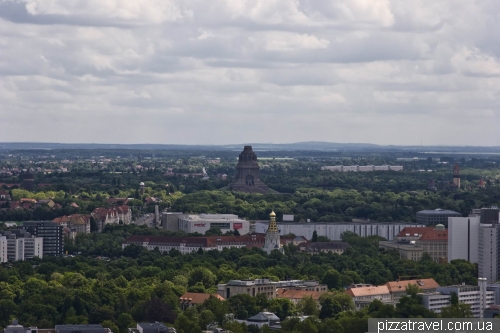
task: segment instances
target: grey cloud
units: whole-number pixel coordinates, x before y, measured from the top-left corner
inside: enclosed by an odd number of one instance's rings
[[[278,0],[260,3],[236,0],[172,0],[168,3],[151,0],[146,8],[141,0],[108,0],[79,2],[80,10],[64,0],[30,1],[41,6],[29,11],[25,1],[0,0],[0,117],[0,141],[119,142],[186,143],[281,142],[321,140],[402,144],[470,144],[500,145],[500,137],[490,135],[500,119],[500,47],[494,32],[499,30],[500,3],[491,1],[443,2],[424,0],[418,2],[343,0],[332,2]],[[474,127],[483,129],[471,137],[459,134]],[[112,7],[120,5],[125,14],[109,15]],[[431,143],[422,138],[423,127]]]

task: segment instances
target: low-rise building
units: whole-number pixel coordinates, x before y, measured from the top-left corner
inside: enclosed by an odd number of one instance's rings
[[[346,249],[350,247],[347,242],[339,241],[331,241],[329,242],[312,242],[302,243],[298,246],[300,251],[306,252],[312,254],[324,253],[327,252],[332,253],[343,254]]]
[[[417,246],[414,241],[407,243],[402,243],[387,241],[379,241],[379,248],[387,250],[392,250],[396,251],[400,254],[400,258],[407,260],[417,261],[421,260],[423,253],[422,247]]]
[[[302,299],[305,297],[310,297],[314,300],[319,303],[320,296],[327,292],[325,291],[309,291],[301,289],[289,288],[278,288],[277,290],[277,294],[276,298],[284,298],[288,299],[295,304],[296,304]]]
[[[268,312],[261,312],[256,315],[251,317],[246,320],[235,320],[240,323],[244,323],[248,326],[250,325],[254,325],[260,328],[265,325],[269,326],[270,329],[279,329],[281,328],[280,323],[280,319],[274,313]]]
[[[315,231],[318,236],[324,236],[331,240],[341,240],[341,236],[344,232],[349,231],[354,233],[361,237],[376,236],[385,237],[388,241],[392,241],[405,227],[424,227],[424,224],[419,224],[403,222],[387,222],[363,221],[361,222],[307,222],[303,223],[299,222],[277,222],[278,229],[281,236],[292,234],[305,237],[307,239],[311,239]],[[255,221],[255,232],[265,234],[269,226],[269,221]]]
[[[406,227],[394,238],[394,242],[382,241],[379,242],[379,247],[385,249],[398,251],[403,259],[418,261],[422,258],[423,253],[428,253],[435,262],[446,262],[448,254],[448,232],[443,225],[439,224],[434,227],[426,227],[422,228],[412,227]]]
[[[97,228],[98,232],[102,232],[107,224],[130,224],[132,219],[131,208],[130,210],[129,206],[124,205],[111,208],[96,208],[90,215],[96,220]]]
[[[109,328],[105,328],[100,324],[88,324],[84,325],[55,325],[55,333],[77,333],[75,332],[82,333],[114,333],[116,332],[112,332]]]
[[[122,244],[122,249],[131,244],[142,246],[149,250],[153,250],[157,247],[161,253],[168,252],[174,249],[179,251],[183,254],[197,251],[201,249],[205,251],[216,250],[222,251],[225,248],[241,248],[246,247],[250,248],[255,247],[261,248],[264,244],[265,235],[255,234],[247,234],[249,235],[235,236],[216,236],[194,237],[181,237],[159,236],[134,235],[127,238]]]
[[[182,310],[184,310],[190,307],[203,304],[205,301],[211,297],[214,297],[222,301],[226,301],[223,297],[218,294],[199,293],[187,292],[186,291],[179,299],[180,305]]]
[[[375,300],[379,300],[386,304],[396,304],[391,300],[391,295],[387,286],[383,285],[384,286],[372,286],[368,287],[350,288],[345,292],[352,297],[357,311],[367,306]]]
[[[196,233],[205,234],[205,232],[212,228],[218,228],[224,233],[228,231],[238,231],[240,235],[248,234],[250,225],[249,221],[237,217],[239,216],[232,214],[203,214],[193,215],[180,215],[178,219],[178,229],[187,233]]]
[[[391,299],[398,302],[400,298],[407,295],[406,289],[410,285],[415,285],[419,287],[422,291],[422,292],[426,294],[435,292],[439,286],[439,285],[434,279],[431,278],[429,279],[403,280],[404,281],[392,281],[385,284],[389,290],[391,295]]]
[[[276,298],[278,289],[288,289],[319,292],[326,292],[328,289],[326,285],[320,284],[316,281],[292,280],[287,280],[275,282],[270,280],[267,278],[260,278],[262,279],[246,280],[231,280],[225,284],[219,284],[217,287],[217,293],[224,298],[227,299],[235,295],[242,294],[247,294],[255,297],[258,294],[265,294],[270,299]]]
[[[7,326],[4,330],[4,333],[38,333],[38,328],[36,327],[25,327],[19,324],[18,321],[19,320],[14,319],[12,322],[12,324]]]
[[[54,219],[52,222],[57,223],[68,229],[73,230],[77,233],[81,233],[86,234],[90,233],[90,215],[80,214],[72,214],[74,215],[62,216]]]
[[[151,323],[146,323],[142,322],[144,323],[137,323],[136,330],[135,328],[135,333],[175,333],[175,329],[171,328],[173,327],[168,327],[162,323],[157,322]],[[130,328],[128,332],[131,332]]]
[[[461,217],[462,215],[458,212],[449,210],[441,209],[435,209],[433,210],[423,210],[416,213],[416,222],[421,224],[428,225],[432,225],[443,224],[447,229],[448,225],[448,217]]]
[[[484,310],[494,304],[495,294],[494,296],[494,291],[487,290],[486,279],[479,277],[477,286],[469,285],[458,285],[438,287],[435,293],[422,294],[423,305],[428,309],[440,314],[442,308],[451,304],[451,296],[454,292],[458,297],[458,301],[470,305],[473,314],[475,318],[480,318],[484,317]]]

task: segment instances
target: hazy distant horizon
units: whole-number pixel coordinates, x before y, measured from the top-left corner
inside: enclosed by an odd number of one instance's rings
[[[306,141],[302,142],[285,142],[281,143],[263,142],[236,143],[214,144],[187,144],[165,143],[131,143],[81,142],[82,143],[74,142],[0,142],[0,149],[10,149],[5,146],[27,146],[31,145],[35,146],[60,146],[64,149],[64,146],[115,146],[118,148],[127,146],[148,146],[161,148],[162,147],[204,147],[208,148],[213,147],[219,147],[227,149],[232,148],[237,150],[242,148],[247,145],[255,147],[276,146],[278,149],[280,146],[303,147],[302,149],[327,149],[329,145],[332,149],[336,147],[343,149],[351,147],[356,148],[387,148],[391,147],[398,148],[428,149],[435,148],[446,148],[455,149],[459,148],[470,149],[500,149],[500,146],[487,146],[431,145],[381,145],[366,143],[345,142]],[[435,153],[433,151],[424,153]],[[477,153],[485,153],[481,151]],[[469,153],[475,153],[472,151]]]

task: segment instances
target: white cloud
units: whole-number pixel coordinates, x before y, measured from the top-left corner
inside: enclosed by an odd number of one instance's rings
[[[0,141],[143,142],[176,143],[219,143],[251,141],[281,142],[321,140],[405,144],[461,144],[500,145],[496,127],[500,119],[500,48],[492,32],[500,30],[499,2],[472,0],[468,2],[419,0],[408,2],[389,0],[288,1],[282,0],[0,0]],[[461,130],[482,129],[472,136],[461,135]],[[424,130],[431,143],[421,137]]]

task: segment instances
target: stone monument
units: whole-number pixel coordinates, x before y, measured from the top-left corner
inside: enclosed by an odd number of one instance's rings
[[[231,190],[235,191],[267,194],[268,193],[278,193],[271,189],[260,180],[259,172],[260,168],[257,159],[257,155],[253,151],[251,146],[245,146],[243,151],[240,153],[238,163],[236,167],[236,181],[230,185]]]

